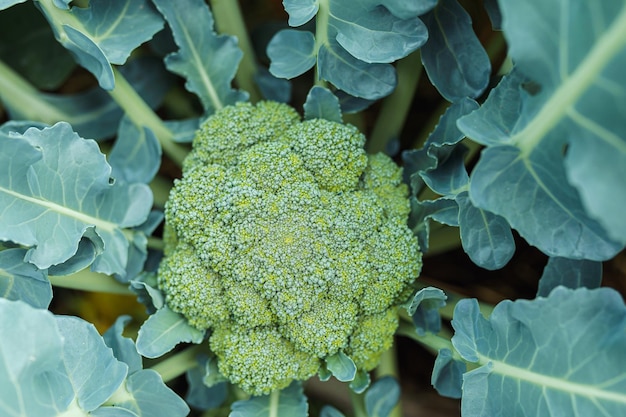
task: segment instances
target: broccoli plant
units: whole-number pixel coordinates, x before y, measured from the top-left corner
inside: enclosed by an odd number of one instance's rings
[[[415,385],[438,392],[450,416],[626,416],[626,309],[623,265],[626,229],[622,208],[626,205],[626,3],[622,0],[483,0],[283,0],[248,1],[194,0],[0,0],[0,393],[0,415],[15,417],[125,416],[340,417],[419,417],[410,401]],[[501,283],[473,280],[476,276],[497,276]],[[413,367],[428,367],[427,382]],[[536,266],[519,252],[532,251]],[[532,276],[516,282],[520,269]]]

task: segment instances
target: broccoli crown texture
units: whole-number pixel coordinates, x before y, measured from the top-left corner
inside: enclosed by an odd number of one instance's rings
[[[259,395],[288,386],[291,381],[308,379],[318,371],[326,358],[341,351],[353,360],[358,369],[369,371],[376,366],[382,353],[390,347],[398,322],[398,307],[410,294],[422,262],[417,240],[406,224],[410,209],[401,169],[385,154],[367,155],[363,148],[365,138],[355,127],[320,119],[301,121],[295,110],[284,104],[263,101],[255,106],[243,102],[221,109],[203,124],[193,143],[193,149],[183,165],[183,178],[176,182],[166,206],[165,257],[159,269],[159,285],[171,309],[184,315],[192,326],[212,331],[208,343],[217,357],[220,372],[250,394]]]

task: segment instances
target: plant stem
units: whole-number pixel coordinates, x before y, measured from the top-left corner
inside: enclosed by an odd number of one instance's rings
[[[149,236],[148,238],[147,236],[147,244],[148,248],[162,251],[164,248],[164,241],[161,239],[153,236]]]
[[[321,46],[328,44],[328,30],[330,13],[329,8],[329,0],[319,0],[318,5],[318,11],[316,17],[316,24],[315,43],[314,50],[316,55],[317,55]],[[327,82],[321,79],[319,75],[317,64],[315,66],[315,78],[314,82],[316,86],[327,87]]]
[[[275,390],[270,393],[269,410],[268,417],[279,417],[278,414],[279,399],[280,395],[280,390]]]
[[[398,380],[399,380],[399,374],[397,360],[397,353],[395,345],[389,349],[382,354],[380,362],[378,366],[375,370],[376,377],[379,379],[385,376],[391,376]],[[401,401],[399,401],[397,405],[393,408],[388,417],[402,417],[402,412]]]
[[[164,382],[170,381],[185,373],[190,369],[198,365],[197,356],[202,350],[202,345],[194,345],[159,362],[150,368],[160,374]]]
[[[10,67],[0,60],[0,97],[15,118],[30,120],[39,121],[49,124],[53,124],[61,120],[66,120],[65,116],[54,107],[42,99],[39,91]]]
[[[392,140],[398,138],[400,135],[410,109],[423,68],[419,51],[416,51],[398,62],[396,68],[398,76],[398,84],[402,88],[396,88],[393,93],[384,99],[382,106],[375,125],[370,135],[369,142],[366,144],[368,153],[384,152],[388,143]]]
[[[113,71],[115,78],[115,88],[108,92],[111,96],[124,111],[135,125],[150,128],[155,135],[164,151],[178,166],[182,166],[182,162],[188,152],[186,148],[178,144],[173,141],[173,133],[167,128],[163,122],[139,95],[136,91],[117,69],[113,67]]]
[[[239,2],[235,0],[210,0],[211,7],[216,23],[216,27],[220,33],[226,33],[230,35],[234,35],[238,40],[238,44],[243,53],[243,56],[236,75],[236,81],[239,87],[249,93],[251,102],[254,103],[262,99],[254,79],[257,69],[256,59],[241,11],[239,6]]]
[[[422,336],[418,335],[413,324],[407,321],[402,320],[397,331],[397,334],[404,336],[416,341],[424,346],[436,355],[441,349],[447,349],[451,351],[454,359],[464,361],[462,357],[458,353],[454,347],[450,339],[431,333],[427,333]]]
[[[52,285],[57,287],[73,289],[85,291],[109,293],[127,295],[135,295],[129,290],[127,286],[117,281],[112,277],[104,274],[91,271],[87,269],[82,270],[69,276],[48,276]]]
[[[353,408],[354,416],[357,417],[368,417],[367,411],[366,411],[363,398],[364,398],[363,394],[358,394],[351,390],[350,391],[350,397]]]

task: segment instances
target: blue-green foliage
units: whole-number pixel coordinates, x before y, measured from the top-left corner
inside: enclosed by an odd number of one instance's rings
[[[232,89],[231,83],[242,55],[235,38],[229,36],[217,35],[213,30],[214,23],[212,14],[204,1],[196,0],[186,2],[184,7],[177,3],[165,0],[154,0],[154,4],[166,19],[172,32],[179,51],[168,55],[165,60],[168,69],[186,78],[186,88],[198,96],[206,113],[210,114],[224,106],[247,99],[247,93]]]
[[[439,4],[422,18],[428,29],[429,39],[421,49],[422,61],[431,81],[445,99],[454,102],[468,97],[477,98],[487,86],[491,71],[490,59],[473,31],[471,18],[459,3],[455,0],[439,0]]]
[[[153,358],[159,357],[173,349],[176,345],[182,342],[187,342],[200,343],[204,337],[204,333],[190,326],[185,318],[181,315],[170,310],[167,306],[163,306],[150,316],[146,322],[142,325],[137,338],[137,349],[142,356]]]
[[[431,377],[431,383],[438,393],[444,396],[452,398],[461,398],[462,394],[462,379],[467,367],[465,362],[455,358],[451,350],[444,348],[439,350],[438,354],[436,358]]]
[[[428,220],[433,219],[444,224],[460,227],[461,240],[463,248],[477,265],[487,269],[498,269],[505,265],[513,255],[515,247],[510,227],[505,219],[475,205],[468,196],[470,181],[465,165],[465,148],[460,142],[463,138],[463,133],[457,128],[456,121],[460,118],[476,109],[478,105],[471,99],[465,98],[451,105],[446,112],[422,149],[415,151],[406,151],[403,156],[406,168],[405,174],[415,196],[426,186],[443,196],[435,201],[419,201],[414,197],[413,222],[417,228],[417,232],[423,248],[427,248],[428,232]]]
[[[342,114],[339,99],[329,90],[315,85],[309,92],[306,100],[304,104],[304,119],[312,119],[319,118],[341,123],[343,122]]]
[[[626,65],[626,8],[621,0],[601,2],[576,1],[565,7],[556,2],[531,1],[527,2],[501,1],[504,33],[510,46],[509,51],[517,70],[498,85],[480,110],[459,120],[460,129],[471,138],[488,146],[472,174],[470,197],[476,205],[504,217],[523,237],[549,255],[578,259],[605,260],[615,255],[626,242],[626,222],[622,212],[626,199],[623,181],[626,176],[626,131],[622,122],[626,110],[624,106],[626,94],[621,87],[626,81],[622,68]]]
[[[563,286],[575,289],[575,288],[584,287],[591,289],[599,287],[602,279],[602,263],[596,261],[571,259],[567,258],[551,257],[545,267],[538,286],[537,296],[547,297],[551,291],[558,286]]]
[[[113,415],[126,415],[160,417],[186,416],[189,410],[185,403],[165,385],[154,371],[142,370],[138,354],[134,351],[130,340],[122,341],[121,334],[122,324],[107,335],[107,341],[115,348],[110,349],[91,323],[72,317],[54,316],[49,311],[36,309],[20,301],[10,301],[0,297],[0,339],[2,343],[0,354],[0,388],[3,393],[0,408],[1,415],[30,416],[40,416],[85,415],[89,413],[100,416]],[[117,410],[126,410],[126,413],[111,414]],[[26,329],[30,337],[23,337]]]
[[[88,8],[72,7],[69,11],[64,10],[67,6],[61,7],[50,0],[40,0],[35,3],[42,11],[48,20],[58,41],[73,54],[78,63],[91,72],[96,78],[103,89],[110,90],[114,88],[115,84],[114,76],[111,64],[124,64],[132,51],[138,46],[148,40],[163,27],[163,20],[153,8],[148,0],[128,0],[112,2],[98,1],[90,2]]]
[[[130,184],[116,183],[111,178],[111,169],[95,142],[80,138],[67,123],[61,122],[52,127],[43,129],[32,128],[23,133],[0,133],[0,197],[2,212],[0,219],[0,239],[13,241],[30,248],[24,259],[43,269],[65,262],[77,253],[80,240],[85,235],[97,249],[98,254],[91,268],[99,272],[124,275],[128,257],[129,237],[123,230],[141,224],[146,220],[152,204],[152,194],[145,184],[136,183]]]
[[[437,288],[431,287],[427,287],[418,291],[413,297],[405,306],[409,315],[413,318],[413,322],[415,325],[415,329],[418,335],[424,335],[426,332],[437,333],[441,330],[441,318],[439,314],[439,309],[445,306],[447,297],[443,291]]]
[[[26,250],[21,248],[11,248],[0,251],[0,297],[12,300],[21,300],[37,308],[47,308],[52,298],[52,289],[47,277],[47,271],[39,269],[32,264],[23,262],[26,254]]]
[[[384,377],[372,384],[365,394],[364,401],[367,414],[370,417],[388,417],[400,398],[400,388],[398,383],[394,377]]]
[[[186,372],[186,379],[189,386],[185,400],[188,404],[197,409],[206,410],[218,407],[225,401],[228,394],[228,383],[224,380],[208,385],[206,379],[207,374],[211,374],[206,370],[209,366],[209,362],[205,356],[198,360],[198,365]]]
[[[534,300],[505,301],[497,305],[489,319],[481,317],[476,300],[463,300],[457,304],[452,324],[456,332],[451,342],[464,359],[479,366],[463,376],[462,414],[467,417],[499,415],[541,416],[546,415],[589,416],[596,415],[617,416],[626,414],[626,362],[622,359],[626,348],[626,307],[620,295],[612,289],[602,288],[591,290],[583,288],[574,290],[558,287],[545,298],[541,297]]]
[[[340,381],[345,382],[351,381],[355,378],[357,371],[356,366],[350,357],[340,351],[339,352],[327,358],[326,359],[326,368],[330,371],[332,375]]]
[[[278,393],[278,399],[272,405],[270,395],[254,397],[247,400],[238,401],[232,404],[229,417],[269,417],[273,415],[281,416],[304,417],[308,417],[308,405],[307,400],[303,393],[302,387],[300,383],[294,382],[288,387]]]
[[[348,2],[336,0],[321,2],[313,0],[292,0],[282,2],[289,16],[289,24],[294,27],[303,25],[316,16],[317,27],[315,36],[310,32],[288,29],[278,32],[268,46],[268,55],[271,61],[270,71],[276,76],[290,78],[300,75],[317,64],[317,69],[320,79],[328,81],[337,88],[351,95],[367,99],[378,99],[391,93],[397,84],[395,70],[389,64],[407,55],[421,46],[427,39],[427,30],[417,16],[421,12],[425,12],[424,4],[433,2],[416,2],[415,6],[407,6],[397,2],[389,2],[389,8],[384,1],[361,0]]]

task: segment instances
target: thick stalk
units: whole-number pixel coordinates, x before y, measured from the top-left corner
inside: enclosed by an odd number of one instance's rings
[[[49,276],[49,280],[53,286],[63,288],[94,292],[128,295],[134,295],[127,286],[117,281],[112,277],[104,274],[91,271],[86,268],[76,273],[66,276]]]
[[[270,393],[269,411],[268,416],[269,417],[279,417],[278,410],[279,404],[280,390],[275,390]]]
[[[328,44],[328,30],[330,14],[329,5],[329,0],[319,0],[318,8],[318,12],[316,16],[315,48],[314,49],[316,55],[317,55],[321,46]],[[317,65],[315,65],[315,78],[314,82],[316,86],[327,87],[328,83],[324,80],[320,79]]]
[[[49,124],[53,124],[57,122],[65,119],[63,114],[45,101],[41,99],[39,91],[10,67],[0,60],[0,98],[4,102],[6,107],[12,109],[21,119],[39,121]]]
[[[351,401],[353,408],[354,417],[369,417],[365,407],[363,394],[358,394],[351,390],[350,391],[350,395]]]
[[[391,348],[384,352],[381,358],[380,362],[378,366],[375,370],[375,374],[378,380],[379,379],[385,376],[391,376],[398,380],[399,380],[399,372],[398,367],[396,349],[394,345]],[[397,402],[399,403],[393,408],[388,417],[402,417],[402,411],[401,402]]]
[[[182,162],[188,152],[186,148],[178,144],[173,141],[173,133],[167,128],[163,122],[141,97],[122,75],[119,71],[113,68],[115,79],[115,88],[108,92],[115,101],[120,106],[135,125],[146,127],[152,130],[159,142],[165,154],[169,156],[177,165],[182,166]]]
[[[194,345],[180,352],[170,356],[166,359],[154,365],[150,368],[160,374],[164,382],[170,381],[185,373],[190,369],[198,365],[197,356],[202,350],[202,345]]]
[[[393,93],[384,99],[382,106],[375,125],[370,135],[369,142],[366,144],[368,153],[384,152],[388,144],[391,140],[399,138],[415,95],[416,90],[423,68],[419,51],[416,51],[398,62],[396,68],[398,76],[398,85],[401,88],[396,88]]]
[[[215,19],[217,32],[235,36],[238,40],[238,44],[243,53],[242,59],[239,65],[235,79],[239,87],[249,93],[251,102],[255,103],[261,99],[260,93],[254,79],[257,69],[256,58],[239,5],[239,2],[235,0],[210,0],[211,8]]]

